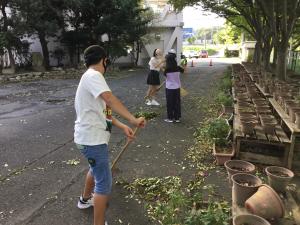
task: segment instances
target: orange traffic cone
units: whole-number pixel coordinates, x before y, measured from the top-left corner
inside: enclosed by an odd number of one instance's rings
[[[193,63],[193,59],[191,62],[191,67],[194,67]]]
[[[210,59],[209,67],[210,66],[212,66],[212,59]]]

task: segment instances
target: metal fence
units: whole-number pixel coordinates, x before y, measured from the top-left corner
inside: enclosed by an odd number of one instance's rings
[[[300,75],[300,52],[298,51],[290,51],[288,55],[288,60],[287,65],[288,69],[289,69]]]

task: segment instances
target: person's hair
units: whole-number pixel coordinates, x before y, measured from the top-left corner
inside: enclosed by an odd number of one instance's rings
[[[171,53],[172,54],[168,53],[170,54],[167,54],[165,58],[166,58],[166,70],[172,70],[177,68],[177,66],[176,55]]]
[[[158,50],[157,47],[155,50],[154,48],[153,57],[156,57],[157,55],[156,51]]]
[[[105,51],[101,46],[97,45],[93,45],[91,46],[90,46],[84,50],[84,58],[85,64],[87,68],[92,65],[94,65],[98,63],[103,59],[107,57],[107,55]]]

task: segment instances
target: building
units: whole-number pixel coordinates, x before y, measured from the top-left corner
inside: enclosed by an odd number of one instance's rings
[[[149,56],[151,56],[154,48],[158,48],[162,49],[165,54],[171,49],[175,49],[177,53],[177,60],[179,61],[182,50],[183,32],[183,16],[182,12],[176,12],[171,5],[168,5],[168,0],[145,0],[145,4],[153,9],[159,16],[156,21],[153,22],[152,26],[154,32],[159,31],[155,34],[158,37],[156,41],[152,43],[145,45],[145,48]]]
[[[153,10],[156,16],[154,21],[152,22],[150,36],[151,34],[154,38],[147,42],[143,44],[140,54],[138,65],[147,65],[150,58],[153,54],[154,49],[158,48],[162,49],[165,55],[171,49],[175,49],[177,53],[177,59],[179,62],[182,49],[183,27],[183,16],[182,12],[176,12],[171,5],[168,5],[168,0],[144,0],[144,6],[149,7]],[[57,59],[51,54],[55,49],[60,48],[64,48],[54,39],[48,41],[48,46],[50,54],[49,56],[51,66],[57,66]],[[33,36],[27,40],[31,43],[30,47],[30,51],[36,55],[42,55],[42,48],[40,43],[37,37]],[[118,64],[133,64],[133,59],[132,55],[128,54],[128,56],[117,59],[116,62]],[[63,65],[68,65],[70,61],[68,58],[67,53],[62,61]],[[6,66],[9,65],[9,60],[6,60],[7,64]]]
[[[145,7],[150,7],[154,12],[156,16],[155,20],[151,23],[151,30],[150,32],[154,38],[148,43],[143,43],[143,47],[140,53],[140,57],[137,65],[146,65],[152,56],[155,48],[161,48],[165,55],[171,49],[175,49],[177,53],[177,61],[180,62],[180,56],[182,52],[183,32],[183,16],[182,12],[176,12],[171,5],[168,4],[168,0],[144,0]],[[127,63],[132,61],[132,57],[128,56],[126,57],[122,57],[115,62],[119,63]]]

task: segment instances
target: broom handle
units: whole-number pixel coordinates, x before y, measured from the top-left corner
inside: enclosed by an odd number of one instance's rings
[[[122,149],[118,155],[114,160],[111,167],[111,170],[113,170],[116,164],[119,160],[120,158],[127,148],[132,141],[128,139],[127,140],[127,141],[125,145],[124,145]],[[134,137],[138,129],[138,127],[136,127],[133,132]]]
[[[150,95],[154,93],[159,91],[166,82],[165,80],[163,83],[161,83],[159,87],[154,91],[150,92],[150,94],[145,96],[144,99],[147,99],[149,96]]]
[[[166,82],[166,79],[164,82],[160,84],[160,85],[155,91],[155,92],[159,91]]]

